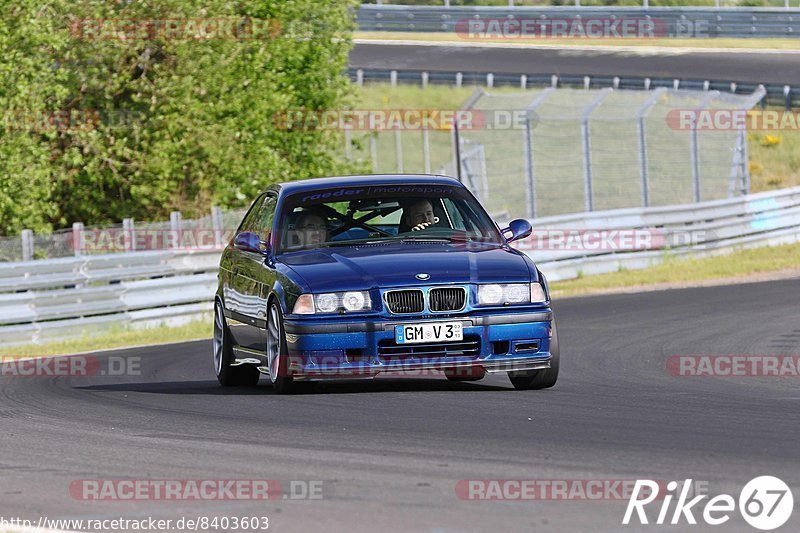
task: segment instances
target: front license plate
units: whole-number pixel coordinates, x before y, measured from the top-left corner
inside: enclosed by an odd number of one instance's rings
[[[395,326],[395,338],[397,344],[401,344],[431,342],[438,342],[459,341],[463,340],[463,330],[461,322],[443,322],[439,323],[432,323]]]

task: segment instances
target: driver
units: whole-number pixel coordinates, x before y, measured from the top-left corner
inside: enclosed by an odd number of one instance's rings
[[[438,218],[434,216],[433,205],[428,199],[420,199],[409,203],[404,206],[402,218],[403,222],[414,231],[418,231],[438,222]]]
[[[290,247],[307,247],[325,243],[328,239],[327,223],[323,214],[313,210],[308,210],[301,213],[297,218],[294,225],[294,230],[289,232],[290,242]]]

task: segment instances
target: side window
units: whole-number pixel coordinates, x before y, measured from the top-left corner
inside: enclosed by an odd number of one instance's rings
[[[254,227],[249,230],[258,234],[261,240],[266,241],[270,241],[270,234],[272,230],[277,200],[276,196],[268,195],[259,209],[254,222]]]
[[[263,204],[264,198],[264,194],[255,201],[253,203],[237,229],[237,233],[252,231],[255,226],[255,221]]]

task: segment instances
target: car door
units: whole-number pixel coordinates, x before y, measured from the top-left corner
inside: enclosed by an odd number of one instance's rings
[[[233,342],[238,345],[242,345],[247,338],[245,315],[242,314],[247,305],[247,295],[245,286],[237,274],[247,259],[244,251],[231,244],[224,250],[220,268],[220,274],[225,312]],[[266,198],[266,194],[258,197],[253,203],[237,229],[233,237],[255,226],[255,221]]]
[[[242,347],[261,352],[265,350],[267,297],[275,281],[275,272],[268,259],[271,254],[266,254],[239,250],[238,255],[238,263],[234,283],[238,307],[237,312],[239,324],[235,342]],[[272,243],[271,234],[277,200],[275,193],[267,193],[257,211],[244,230],[258,234],[261,241]]]

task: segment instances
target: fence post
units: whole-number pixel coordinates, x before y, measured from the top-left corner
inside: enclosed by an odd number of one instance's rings
[[[429,73],[427,72],[422,72],[421,77],[421,82],[422,88],[427,88],[429,81]]]
[[[463,73],[461,72],[457,72],[456,74],[455,83],[457,88],[461,88],[463,81]]]
[[[785,101],[785,109],[788,111],[792,109],[791,87],[789,85],[785,85],[783,90]]]
[[[182,234],[181,236],[182,216],[179,211],[174,211],[170,213],[170,228],[172,237],[171,242],[170,248],[180,248],[182,245]]]
[[[211,217],[212,227],[214,234],[214,239],[215,249],[220,249],[224,248],[225,244],[223,237],[224,228],[223,227],[223,216],[222,209],[218,206],[211,206]]]
[[[493,88],[494,86],[494,74],[492,73],[487,73],[486,78],[486,84],[488,88]]]
[[[370,155],[373,173],[377,173],[378,169],[377,141],[377,132],[370,132],[369,142],[370,146]]]
[[[403,151],[401,133],[401,129],[395,129],[395,140],[396,162],[396,168],[397,172],[402,174],[404,172],[403,163]]]
[[[455,171],[457,180],[463,183],[462,177],[461,158],[460,137],[458,127],[458,122],[459,118],[457,113],[452,122],[451,137],[451,142],[453,154],[453,159],[455,163]]]
[[[28,229],[23,229],[21,233],[22,257],[22,261],[29,261],[33,260],[34,256],[34,243],[33,234],[32,230]]]
[[[127,252],[136,251],[136,243],[134,222],[134,218],[124,218],[123,221],[123,234],[125,239],[124,244],[124,250]]]
[[[545,89],[535,98],[531,102],[525,109],[525,126],[523,132],[524,151],[525,155],[526,193],[526,214],[527,218],[532,219],[536,217],[535,174],[533,147],[533,130],[531,123],[535,110],[556,88],[550,87]]]
[[[695,115],[690,132],[690,158],[692,169],[693,190],[694,202],[701,202],[699,155],[697,125],[697,117]],[[708,95],[703,99],[695,109],[696,112],[705,109],[708,105],[710,101],[719,96],[719,91],[709,91]]]
[[[593,191],[592,174],[591,151],[589,125],[589,116],[614,89],[607,88],[600,91],[596,98],[583,110],[581,121],[581,129],[583,144],[584,176],[585,206],[585,211],[593,211],[594,206],[593,201]]]
[[[359,87],[363,86],[364,77],[364,73],[363,69],[357,69],[356,72],[356,82]]]
[[[653,106],[656,105],[662,94],[666,92],[666,88],[657,88],[642,106],[637,113],[637,124],[638,144],[640,164],[641,192],[642,206],[649,207],[649,179],[648,175],[649,171],[648,164],[646,136],[645,127],[645,117]]]
[[[424,169],[425,174],[431,174],[430,152],[429,137],[429,131],[427,127],[423,127],[422,130]]]
[[[75,222],[72,226],[72,234],[74,255],[78,257],[84,254],[84,224],[80,222]]]
[[[397,70],[391,70],[390,73],[390,83],[393,88],[397,85],[397,79],[398,75]]]

